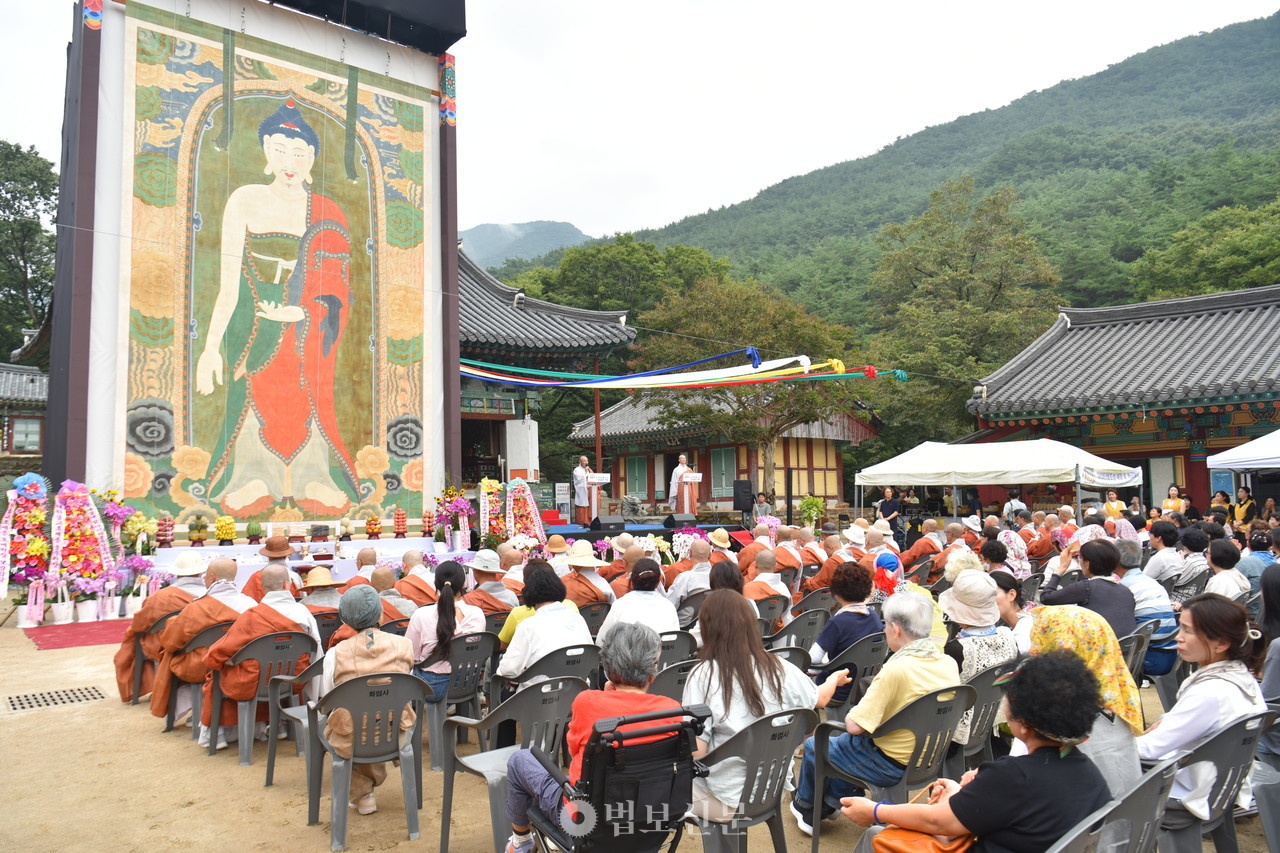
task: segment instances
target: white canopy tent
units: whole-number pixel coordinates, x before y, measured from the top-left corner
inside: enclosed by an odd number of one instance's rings
[[[1280,428],[1272,432],[1231,449],[1209,456],[1206,461],[1207,467],[1211,469],[1228,470],[1236,472],[1255,472],[1280,469]]]
[[[956,444],[925,442],[909,451],[858,472],[854,482],[860,486],[933,485],[958,487],[974,485],[1071,482],[1080,487],[1101,491],[1143,484],[1143,473],[1141,467],[1129,467],[1102,458],[1072,445],[1050,439],[1022,441]],[[1076,506],[1079,512],[1079,487]]]

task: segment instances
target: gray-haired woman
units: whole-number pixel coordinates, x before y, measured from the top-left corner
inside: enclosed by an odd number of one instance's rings
[[[672,708],[680,709],[679,703],[666,696],[650,695],[646,692],[657,671],[661,648],[657,633],[647,625],[623,622],[612,629],[600,648],[601,664],[608,680],[603,690],[585,690],[574,699],[566,740],[571,757],[569,784],[576,784],[582,771],[582,755],[596,721]],[[529,750],[519,750],[509,757],[507,777],[509,791],[506,809],[513,833],[506,847],[507,853],[524,853],[533,849],[534,841],[530,832],[529,807],[535,803],[545,815],[554,816],[560,813],[562,801],[559,786]],[[672,718],[640,724],[644,726],[657,726],[680,721],[677,713]]]

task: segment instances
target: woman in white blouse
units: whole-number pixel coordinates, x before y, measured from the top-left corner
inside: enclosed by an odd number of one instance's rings
[[[614,626],[624,623],[635,623],[648,625],[658,633],[679,630],[680,626],[675,606],[657,589],[662,576],[661,569],[655,560],[643,558],[635,563],[630,574],[631,590],[612,604],[597,634],[596,642],[601,645]]]
[[[1180,687],[1176,704],[1136,742],[1142,759],[1162,759],[1190,746],[1225,725],[1244,716],[1268,710],[1255,676],[1261,665],[1264,646],[1261,632],[1249,621],[1245,607],[1215,593],[1193,597],[1182,606],[1177,646],[1179,657],[1200,667]],[[1213,780],[1214,767],[1202,764],[1178,770],[1161,826],[1160,851],[1197,851],[1201,849],[1200,821],[1208,815],[1206,797]]]

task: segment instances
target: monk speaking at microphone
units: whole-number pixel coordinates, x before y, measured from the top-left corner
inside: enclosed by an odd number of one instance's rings
[[[154,661],[160,659],[163,651],[161,635],[146,633],[157,621],[166,615],[184,608],[205,591],[204,580],[205,564],[198,554],[188,551],[179,555],[170,571],[175,578],[172,584],[149,596],[132,619],[114,659],[118,687],[122,702],[133,701],[133,672],[135,661],[135,636],[141,635],[141,648],[148,659],[144,664],[140,695],[144,696],[151,692],[156,672]]]

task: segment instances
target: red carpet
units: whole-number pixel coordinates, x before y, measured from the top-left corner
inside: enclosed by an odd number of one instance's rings
[[[132,619],[120,619],[86,623],[76,622],[60,625],[52,625],[23,629],[40,650],[59,649],[95,645],[119,645]]]

